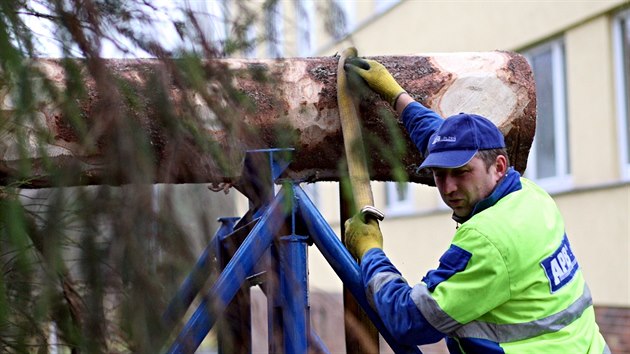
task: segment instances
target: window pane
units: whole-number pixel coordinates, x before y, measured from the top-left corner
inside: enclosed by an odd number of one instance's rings
[[[408,196],[408,184],[406,183],[398,183],[397,181],[396,186],[396,193],[395,197],[397,202],[400,202],[406,200]]]
[[[189,3],[193,11],[199,11],[200,15],[199,16],[204,15],[206,10],[207,10],[207,16],[200,18],[205,30],[205,35],[214,41],[219,42],[224,42],[227,36],[227,8],[224,2],[225,0],[220,1],[214,1],[206,3],[202,2],[191,2]],[[206,5],[207,9],[205,9]]]
[[[298,34],[297,43],[299,56],[307,56],[312,54],[313,48],[314,23],[313,19],[314,19],[315,8],[313,0],[300,0],[296,2],[296,10],[298,21],[297,20]]]
[[[388,208],[392,208],[403,207],[411,202],[410,197],[410,188],[409,183],[405,182],[388,182],[385,189],[386,195],[386,204]]]
[[[392,7],[394,5],[401,1],[399,0],[376,0],[375,5],[376,11],[380,13],[385,11]]]
[[[348,34],[353,28],[353,7],[354,5],[352,1],[338,0],[334,0],[327,4],[327,14],[324,21],[326,29],[331,36],[337,40],[341,39]]]
[[[256,55],[256,43],[257,45],[256,36],[256,28],[254,24],[249,24],[247,28],[244,40],[246,41],[246,46],[243,52],[244,57],[249,58],[254,58]]]
[[[265,9],[265,25],[268,55],[271,58],[278,58],[283,55],[282,48],[282,42],[283,30],[281,2],[277,2]]]
[[[532,57],[532,67],[534,74],[536,84],[537,98],[537,123],[535,140],[536,156],[536,178],[541,178],[552,177],[557,174],[556,167],[555,131],[554,118],[553,73],[552,51],[549,49]]]

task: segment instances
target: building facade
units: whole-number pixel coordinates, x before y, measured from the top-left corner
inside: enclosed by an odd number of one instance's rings
[[[249,54],[264,57],[331,56],[349,46],[356,47],[362,56],[399,55],[445,52],[476,52],[507,50],[522,53],[530,63],[536,80],[538,112],[536,134],[525,175],[544,187],[554,198],[565,218],[567,231],[592,293],[600,327],[614,353],[630,353],[630,24],[630,2],[621,0],[593,1],[511,1],[337,0],[325,1],[305,0],[287,1],[276,3],[274,43]],[[373,184],[376,205],[388,215],[381,224],[387,253],[410,283],[418,283],[427,270],[437,267],[438,258],[448,247],[456,225],[435,189],[424,185],[389,182]],[[315,248],[310,249],[310,276],[312,293],[339,294],[342,285]],[[333,183],[318,183],[308,187],[321,211],[332,226],[339,230],[338,186]]]

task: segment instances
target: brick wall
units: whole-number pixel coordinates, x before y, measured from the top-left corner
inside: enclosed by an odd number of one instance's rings
[[[630,308],[624,307],[616,307],[596,306],[595,308],[596,320],[600,328],[600,332],[603,334],[612,353],[619,354],[630,354]]]

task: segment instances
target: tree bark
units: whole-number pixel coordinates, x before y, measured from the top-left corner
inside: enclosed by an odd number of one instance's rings
[[[112,157],[112,142],[120,143],[121,129],[111,129],[108,122],[113,113],[135,123],[150,148],[150,181],[154,183],[247,183],[240,180],[244,155],[248,149],[290,147],[295,149],[291,164],[285,172],[286,177],[301,181],[338,181],[343,174],[339,169],[343,146],[336,95],[336,57],[319,57],[270,60],[240,59],[208,60],[199,78],[205,86],[201,88],[185,83],[172,68],[178,63],[153,60],[110,60],[106,62],[111,75],[118,79],[118,91],[134,93],[133,105],[128,95],[119,95],[121,102],[102,102],[99,97],[103,96],[88,74],[84,74],[86,94],[79,100],[80,121],[72,120],[59,104],[42,97],[28,123],[16,123],[17,110],[11,90],[0,90],[0,117],[11,123],[3,128],[5,136],[0,143],[0,184],[19,183],[26,187],[42,187],[60,184],[51,176],[50,168],[65,171],[62,184],[68,185],[132,183],[133,177],[125,174],[121,159]],[[520,171],[524,171],[535,130],[536,110],[535,84],[531,70],[525,58],[515,52],[493,52],[371,57],[384,64],[398,81],[415,99],[444,117],[463,112],[482,114],[492,120],[504,134],[512,164]],[[432,176],[417,170],[422,158],[390,106],[370,91],[357,89],[362,96],[360,109],[371,180],[391,181],[406,173],[408,181],[432,184]],[[60,60],[38,60],[33,64],[62,91],[68,84],[68,77]],[[183,139],[172,134],[187,117],[193,117],[196,125]],[[217,72],[230,77],[233,87],[227,88],[214,78]],[[13,128],[18,125],[26,129],[19,135]],[[43,130],[47,139],[38,139]],[[194,81],[194,74],[186,82]]]

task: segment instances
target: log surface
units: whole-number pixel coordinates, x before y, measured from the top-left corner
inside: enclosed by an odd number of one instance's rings
[[[338,181],[343,174],[340,165],[344,150],[337,104],[336,81],[337,57],[319,57],[270,60],[238,59],[216,60],[212,62],[233,74],[234,87],[243,95],[249,108],[240,109],[238,117],[216,117],[220,114],[209,109],[205,101],[177,86],[158,60],[111,60],[107,64],[111,71],[143,90],[150,89],[149,76],[159,73],[167,83],[167,97],[173,104],[176,120],[178,103],[185,98],[192,98],[196,106],[196,111],[203,123],[203,133],[219,143],[224,158],[232,169],[220,168],[216,157],[203,151],[193,143],[173,145],[162,132],[170,127],[149,108],[131,115],[129,119],[138,119],[155,149],[155,183],[208,183],[225,182],[238,184],[245,151],[251,149],[286,147],[296,148],[292,161],[284,176],[299,181]],[[384,64],[411,96],[444,117],[463,112],[480,114],[492,120],[504,134],[511,162],[519,172],[524,171],[535,130],[536,104],[534,79],[530,68],[524,57],[514,52],[490,52],[371,57]],[[40,105],[35,115],[39,121],[31,124],[44,126],[53,138],[18,149],[16,138],[7,133],[0,144],[0,180],[5,184],[20,178],[30,178],[32,185],[38,187],[51,185],[42,163],[71,167],[77,174],[70,184],[89,184],[112,183],[101,177],[113,166],[102,158],[106,144],[95,144],[93,149],[86,150],[55,106]],[[432,177],[425,171],[416,171],[423,160],[389,105],[371,93],[362,98],[360,108],[371,180],[394,181],[394,171],[404,171],[411,182],[433,184]],[[86,82],[87,100],[81,104],[82,116],[90,126],[103,117],[101,104],[90,83]],[[40,60],[37,64],[59,88],[65,85],[64,71],[60,62],[53,60]],[[15,107],[8,92],[0,90],[0,116],[9,120]],[[225,118],[244,125],[247,129],[229,130],[225,129]],[[26,158],[31,176],[19,176],[18,168]],[[104,130],[97,140],[104,142],[114,139],[115,132]],[[113,183],[129,183],[128,177],[121,177]]]

